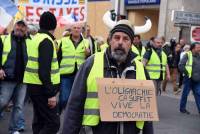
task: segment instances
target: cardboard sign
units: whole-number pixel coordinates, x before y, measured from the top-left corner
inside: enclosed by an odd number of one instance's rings
[[[126,79],[108,78],[105,78],[101,79],[97,79],[98,91],[98,95],[100,103],[100,112],[101,120],[104,121],[158,121],[159,119],[157,109],[157,104],[154,85],[152,81],[148,80],[140,80]]]

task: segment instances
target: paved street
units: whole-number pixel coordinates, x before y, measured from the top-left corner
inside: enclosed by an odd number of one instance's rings
[[[170,91],[170,87],[168,87],[167,92],[158,97],[158,108],[160,119],[160,121],[154,123],[154,128],[155,134],[199,134],[200,132],[200,126],[199,128],[200,120],[200,116],[197,111],[192,94],[190,94],[189,101],[187,105],[188,110],[192,113],[190,115],[182,114],[178,111],[179,101],[180,95],[176,96]],[[27,104],[25,108],[26,125],[26,129],[24,133],[22,134],[31,134],[31,128],[32,112],[32,108],[30,104]],[[7,134],[7,126],[9,119],[9,112],[4,113],[4,119],[0,121],[0,134]]]

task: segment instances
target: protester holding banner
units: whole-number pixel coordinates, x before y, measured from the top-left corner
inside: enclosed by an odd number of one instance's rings
[[[33,38],[31,44],[28,48],[28,61],[25,72],[24,77],[24,82],[27,83],[27,89],[33,104],[33,108],[34,114],[32,126],[33,134],[56,134],[59,129],[60,125],[60,120],[58,112],[57,102],[56,99],[56,95],[59,89],[60,78],[59,67],[57,59],[56,49],[54,45],[54,38],[53,34],[55,29],[56,29],[57,23],[55,16],[50,12],[45,12],[41,15],[39,23],[40,29],[37,34]]]
[[[82,30],[82,25],[79,23],[74,23],[71,28],[71,35],[67,37],[62,37],[60,47],[58,53],[60,66],[61,80],[61,87],[59,99],[60,114],[65,107],[67,103],[71,90],[73,84],[74,78],[79,68],[84,61],[85,61],[86,57],[90,55],[89,44],[89,42],[86,38],[85,40],[81,34]]]
[[[96,53],[96,54],[88,58],[84,64],[80,68],[77,74],[73,85],[72,90],[65,113],[63,129],[62,134],[78,134],[80,130],[83,132],[95,134],[139,134],[141,128],[144,134],[153,134],[153,128],[151,123],[147,123],[135,121],[123,122],[123,127],[120,126],[121,122],[105,122],[101,121],[100,117],[99,108],[99,99],[97,93],[97,85],[96,78],[119,78],[124,77],[128,79],[146,79],[145,72],[144,68],[142,63],[136,59],[137,55],[131,52],[131,46],[133,42],[134,31],[131,27],[130,22],[126,20],[120,20],[117,24],[110,32],[108,41],[109,47],[105,52]]]
[[[1,81],[0,88],[1,86],[0,101],[0,114],[12,99],[13,105],[13,107],[12,114],[9,126],[9,133],[13,134],[14,133],[18,134],[20,130],[24,129],[24,123],[20,124],[19,125],[19,121],[21,117],[24,121],[23,116],[22,112],[23,112],[24,101],[26,93],[26,86],[23,82],[23,79],[25,68],[27,61],[27,46],[30,45],[30,39],[26,37],[27,31],[27,27],[26,23],[22,20],[20,20],[15,23],[14,28],[14,29],[11,34],[7,35],[2,35],[0,39],[0,70],[0,77]]]

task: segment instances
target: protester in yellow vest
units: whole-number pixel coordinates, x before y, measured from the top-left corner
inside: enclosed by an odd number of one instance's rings
[[[160,92],[161,95],[161,87],[162,79],[163,81],[166,77],[169,81],[170,77],[170,75],[168,66],[167,61],[167,57],[165,53],[162,49],[162,38],[160,37],[155,37],[153,41],[152,46],[148,46],[147,50],[144,55],[142,61],[145,67],[149,74],[151,80],[153,80],[156,90],[157,96]]]
[[[146,51],[145,47],[142,45],[141,39],[140,35],[135,35],[133,40],[132,51],[138,55],[138,59],[141,60],[142,60],[143,56]]]
[[[97,52],[101,51],[100,50],[98,47],[97,43],[96,43],[94,38],[92,37],[91,33],[91,29],[89,25],[86,26],[86,32],[85,30],[86,34],[86,38],[87,38],[89,42],[89,46],[90,52],[91,55],[96,53]]]
[[[200,43],[198,42],[193,42],[191,46],[191,51],[187,52],[183,57],[179,63],[179,69],[184,75],[184,85],[182,94],[180,102],[180,107],[179,109],[181,113],[190,114],[190,113],[186,108],[187,98],[191,89],[193,92],[193,93],[197,107],[199,113],[200,115],[200,73],[199,69],[200,63]]]
[[[104,51],[96,54],[87,59],[85,63],[81,67],[77,74],[75,79],[70,97],[66,109],[65,114],[62,134],[78,134],[81,128],[81,133],[102,134],[116,134],[123,130],[123,134],[139,134],[140,130],[143,129],[143,134],[153,134],[153,127],[151,122],[136,121],[124,122],[124,129],[120,129],[119,126],[120,122],[105,122],[101,121],[100,117],[99,108],[99,101],[97,91],[97,87],[96,78],[119,78],[124,77],[130,79],[140,79],[145,80],[147,72],[145,74],[144,66],[139,60],[135,59],[137,55],[131,52],[131,46],[133,39],[134,34],[133,30],[130,25],[127,21],[122,20],[117,23],[117,25],[110,31],[108,43],[110,47]]]
[[[78,23],[74,23],[71,28],[71,35],[67,37],[63,37],[61,40],[60,48],[59,49],[58,54],[60,66],[61,82],[61,86],[59,100],[59,102],[60,114],[65,107],[67,103],[69,95],[70,95],[71,89],[74,79],[75,76],[78,70],[81,65],[90,54],[89,46],[89,42],[86,38],[85,40],[81,34],[82,30],[82,25]]]
[[[60,125],[60,121],[59,117],[57,104],[56,95],[59,89],[60,77],[59,69],[59,65],[57,59],[56,49],[54,43],[55,38],[54,38],[53,34],[57,26],[57,22],[55,16],[50,12],[45,12],[41,15],[39,23],[40,29],[37,34],[33,37],[32,42],[28,49],[28,62],[25,70],[24,79],[24,83],[27,83],[27,89],[29,93],[33,106],[34,111],[33,122],[32,126],[33,134],[37,134],[41,133],[46,134],[56,134],[59,129]]]
[[[62,37],[66,37],[70,36],[71,30],[69,27],[68,29],[64,29],[66,30],[62,33]],[[58,52],[60,47],[62,38],[55,40],[55,44],[57,52]]]
[[[26,86],[23,82],[24,73],[28,57],[27,56],[27,46],[31,44],[29,44],[30,38],[27,37],[27,25],[24,20],[19,20],[15,23],[13,31],[8,35],[2,35],[0,38],[0,78],[1,82],[0,101],[0,114],[3,111],[11,100],[13,101],[13,107],[11,119],[9,125],[9,133],[17,133],[25,128],[23,113],[24,102],[26,94]],[[23,122],[19,121],[23,120]]]

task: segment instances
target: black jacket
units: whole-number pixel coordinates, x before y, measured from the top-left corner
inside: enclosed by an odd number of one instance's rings
[[[10,81],[21,82],[19,83],[23,82],[23,78],[25,69],[27,62],[27,50],[26,45],[29,45],[27,44],[26,43],[26,39],[31,37],[23,36],[25,37],[21,37],[15,36],[13,32],[11,34],[11,49],[9,53],[6,61],[4,65],[2,65],[3,46],[3,44],[5,45],[3,40],[1,38],[0,45],[0,68],[1,68],[5,71],[6,77],[3,79],[6,81]]]
[[[41,91],[42,92],[48,97],[52,97],[56,95],[59,89],[59,84],[53,85],[53,83],[51,81],[51,73],[50,75],[51,69],[51,64],[53,56],[53,51],[54,53],[53,46],[53,45],[51,41],[47,38],[43,40],[39,45],[38,52],[39,50],[39,60],[38,58],[39,66],[39,71],[38,69],[39,78],[42,82],[43,85],[41,85],[29,84],[28,87],[31,91],[29,91],[33,94],[37,95],[41,95]],[[54,36],[50,33],[48,31],[40,30],[39,33],[43,33],[48,35],[54,40],[55,40]],[[42,90],[35,90],[36,88],[40,89]],[[31,90],[32,89],[34,90]]]
[[[95,43],[95,39],[90,35],[88,38],[89,42],[91,39],[91,42],[89,43],[91,43],[89,47],[91,52],[90,54],[93,55],[91,54],[95,54],[95,46],[96,48]],[[98,50],[99,52],[101,51],[99,50]],[[92,44],[92,49],[91,47]]]
[[[87,93],[86,84],[87,78],[91,69],[93,65],[94,60],[94,56],[90,56],[86,61],[80,68],[77,74],[72,88],[70,97],[65,112],[63,129],[62,134],[78,134],[82,125],[81,126],[84,110],[84,105],[86,98]],[[130,63],[136,56],[136,54],[129,52],[129,54],[127,60],[123,65],[117,66],[117,64],[115,60],[111,57],[109,53],[109,48],[104,56],[104,77],[107,78],[116,78],[118,74],[120,77],[122,73],[125,68],[134,65]],[[93,131],[93,134],[117,134],[116,132],[118,125],[118,123],[114,122],[101,122],[96,126],[92,127]],[[135,122],[126,122],[125,125],[125,133],[123,134],[138,134],[139,131],[136,127]],[[134,71],[128,71],[127,74],[127,78],[135,79],[136,77],[136,72]],[[146,127],[149,129],[144,129],[148,131],[148,134],[152,134],[153,132],[152,124],[151,123],[147,123]]]

